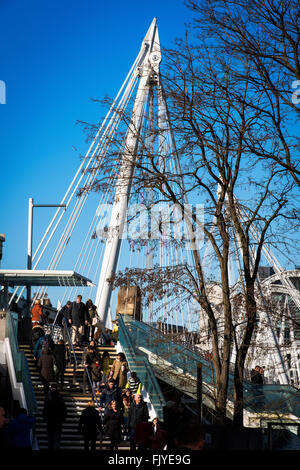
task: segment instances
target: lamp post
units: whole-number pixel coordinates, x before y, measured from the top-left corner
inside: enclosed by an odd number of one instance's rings
[[[33,208],[38,207],[66,207],[66,205],[56,204],[34,204],[33,198],[29,198],[28,222],[28,234],[27,257],[27,269],[30,270],[32,269],[32,250],[33,230]],[[27,286],[27,298],[28,308],[30,308],[31,300],[31,286],[29,283]]]

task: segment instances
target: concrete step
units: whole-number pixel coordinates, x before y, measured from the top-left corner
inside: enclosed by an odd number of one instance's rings
[[[78,431],[78,424],[81,413],[93,396],[90,391],[85,393],[82,392],[81,386],[83,382],[83,374],[84,370],[80,365],[76,370],[76,384],[73,383],[74,377],[74,371],[71,363],[66,366],[64,388],[60,392],[65,402],[67,409],[67,418],[62,429],[62,436],[60,450],[84,450],[84,444],[82,436]],[[31,345],[20,345],[20,350],[22,350],[26,356],[29,369],[38,407],[38,413],[36,417],[36,433],[39,449],[43,450],[48,448],[48,443],[46,425],[43,419],[42,414],[45,398],[39,372],[36,366],[30,346]],[[103,436],[102,441],[99,435],[96,445],[97,450],[108,449],[110,443],[109,438]],[[117,354],[114,347],[103,347],[99,346],[97,349],[101,353],[105,350],[109,351],[111,365]],[[119,450],[130,450],[129,441],[123,439],[119,445]],[[76,354],[79,365],[83,349],[76,348]]]

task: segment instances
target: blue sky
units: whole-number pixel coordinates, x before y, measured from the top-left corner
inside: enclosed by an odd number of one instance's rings
[[[157,17],[161,47],[172,46],[174,39],[184,34],[185,24],[191,21],[192,13],[184,6],[184,0],[153,0],[149,2],[130,1],[64,0],[0,0],[0,79],[6,83],[6,105],[0,104],[0,143],[1,173],[0,233],[5,233],[6,237],[1,268],[26,268],[27,250],[28,198],[33,197],[36,204],[55,204],[59,203],[80,163],[80,155],[85,154],[88,148],[83,130],[76,122],[78,120],[95,123],[103,116],[104,110],[90,99],[101,99],[106,95],[115,97],[130,67],[138,53],[143,39],[154,17]],[[34,249],[54,213],[54,209],[34,209]],[[67,263],[60,268],[72,269]]]
[[[184,33],[184,22],[189,20],[190,14],[182,0],[154,0],[150,2],[128,1],[107,2],[94,0],[54,0],[50,2],[39,0],[0,0],[0,79],[6,83],[6,104],[0,106],[1,204],[0,233],[6,233],[6,240],[1,268],[26,268],[28,198],[33,197],[35,203],[44,204],[59,203],[72,177],[79,165],[79,154],[84,154],[88,148],[83,130],[75,121],[98,122],[103,113],[98,104],[93,103],[90,98],[100,99],[105,95],[115,96],[140,48],[141,43],[154,17],[157,18],[161,43],[164,47],[171,45],[174,38]],[[34,243],[38,240],[54,209],[35,209],[34,232]]]

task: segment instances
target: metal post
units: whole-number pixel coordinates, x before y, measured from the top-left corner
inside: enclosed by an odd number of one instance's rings
[[[199,363],[197,365],[197,398],[198,418],[198,422],[201,423],[202,421],[202,365],[203,364]]]
[[[27,259],[27,269],[30,270],[32,269],[32,248],[33,226],[33,198],[29,198],[28,220],[28,238]],[[31,299],[31,287],[29,283],[27,286],[27,298],[28,310],[30,309]]]
[[[28,221],[28,237],[27,260],[27,269],[30,270],[32,269],[32,256],[33,234],[33,208],[36,207],[65,207],[66,209],[66,205],[62,204],[34,204],[33,202],[33,198],[29,198]],[[27,283],[27,297],[28,309],[30,309],[31,301],[31,285]]]

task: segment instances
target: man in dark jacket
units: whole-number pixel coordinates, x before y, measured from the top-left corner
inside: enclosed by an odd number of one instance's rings
[[[88,313],[86,305],[82,301],[82,296],[78,294],[76,301],[72,303],[70,315],[71,315],[72,335],[72,341],[74,345],[81,345],[84,333],[84,325],[88,325]]]
[[[96,446],[97,433],[102,432],[102,427],[99,412],[95,409],[93,401],[90,401],[87,408],[84,409],[80,417],[78,429],[83,434],[84,442],[84,449],[89,451],[89,446],[91,446],[91,450],[95,452]]]
[[[142,422],[147,423],[149,419],[149,414],[147,404],[143,400],[141,394],[135,394],[134,399],[130,407],[128,417],[128,425],[130,433],[130,451],[136,451],[135,435],[135,431],[138,424]]]
[[[43,417],[46,422],[48,437],[48,450],[58,450],[60,446],[61,434],[62,430],[62,426],[66,419],[67,415],[67,411],[65,403],[62,397],[59,393],[55,386],[53,386],[50,391],[46,398],[43,411]]]
[[[67,344],[71,343],[70,342],[71,332],[72,321],[71,312],[72,303],[71,301],[67,301],[66,305],[63,306],[59,313],[57,317],[57,321],[61,320],[61,323],[63,330],[62,330],[64,342]]]
[[[112,400],[114,400],[119,404],[121,399],[120,395],[120,391],[118,387],[116,385],[114,379],[109,379],[107,386],[104,388],[101,394],[100,399],[100,411],[102,411],[108,407]]]

